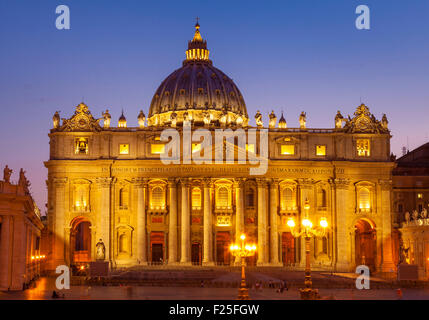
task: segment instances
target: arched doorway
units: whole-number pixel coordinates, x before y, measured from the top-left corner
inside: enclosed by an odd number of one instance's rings
[[[201,265],[201,244],[197,242],[193,242],[195,243],[192,243],[191,252],[191,260],[193,265]]]
[[[86,263],[91,261],[91,223],[84,218],[75,218],[72,222],[70,237],[70,241],[71,257],[73,263]]]
[[[355,227],[355,261],[356,265],[365,265],[369,267],[371,271],[375,270],[376,258],[376,231],[374,225],[368,221],[363,219],[361,219],[356,222]]]
[[[283,231],[281,240],[282,242],[282,257],[283,265],[288,266],[286,265],[291,265],[295,264],[295,240],[291,233],[289,232],[284,232]]]
[[[230,233],[228,232],[217,232],[216,235],[216,263],[219,265],[229,265],[230,263],[230,252],[229,248],[230,244]]]

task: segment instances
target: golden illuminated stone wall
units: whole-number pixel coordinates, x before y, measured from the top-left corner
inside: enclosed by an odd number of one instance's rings
[[[50,132],[50,160],[45,163],[48,170],[48,209],[49,227],[53,234],[53,251],[52,268],[61,263],[76,263],[71,239],[76,239],[76,223],[83,221],[88,222],[91,242],[87,259],[94,260],[97,241],[101,239],[106,247],[106,259],[114,266],[144,265],[161,262],[170,265],[234,263],[229,253],[220,254],[222,245],[236,241],[243,231],[258,247],[255,263],[261,266],[287,266],[293,269],[304,268],[304,247],[301,239],[294,240],[293,252],[285,253],[288,248],[287,234],[291,231],[285,222],[291,217],[301,220],[304,201],[308,198],[310,219],[317,221],[324,216],[330,225],[326,239],[316,239],[312,242],[314,267],[326,270],[350,271],[361,261],[356,256],[356,223],[366,220],[375,234],[374,266],[378,271],[389,272],[395,269],[392,258],[391,191],[391,175],[394,164],[390,159],[390,134],[385,131],[359,131],[359,125],[354,122],[341,128],[330,129],[290,128],[270,128],[268,138],[268,170],[262,177],[249,175],[250,164],[194,164],[164,165],[160,160],[160,150],[151,146],[165,143],[158,139],[163,127],[117,128],[73,129],[65,130],[55,129]],[[87,150],[82,146],[82,152],[76,152],[76,141],[88,140]],[[371,148],[369,153],[361,152],[362,140]],[[258,142],[252,149],[257,156],[261,147]],[[354,120],[358,121],[362,114],[358,114]]]

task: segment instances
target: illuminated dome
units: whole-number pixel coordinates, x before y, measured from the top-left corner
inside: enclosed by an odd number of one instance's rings
[[[183,66],[172,73],[161,83],[152,100],[149,111],[148,120],[148,126],[179,124],[187,117],[194,125],[202,124],[211,125],[228,124],[247,125],[248,117],[246,106],[242,94],[232,80],[220,70],[214,67],[209,59],[209,52],[206,41],[201,38],[198,22],[195,27],[195,34],[193,40],[188,42],[188,48]]]

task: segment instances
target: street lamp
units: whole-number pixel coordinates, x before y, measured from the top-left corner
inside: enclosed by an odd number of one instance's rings
[[[305,241],[306,260],[305,275],[305,289],[300,289],[301,295],[301,299],[306,300],[310,300],[317,299],[319,295],[317,289],[312,289],[311,271],[310,260],[310,240],[313,236],[316,237],[321,237],[325,236],[328,225],[326,218],[321,218],[319,223],[320,227],[313,227],[313,224],[309,218],[308,212],[310,208],[308,199],[306,199],[304,205],[304,217],[301,223],[302,227],[300,231],[295,229],[296,225],[294,219],[290,218],[287,223],[291,230],[291,234],[296,238],[302,236],[304,237]]]
[[[246,258],[254,255],[256,251],[256,245],[245,244],[246,237],[243,233],[240,237],[241,241],[241,246],[235,244],[231,244],[230,249],[233,255],[233,256],[241,258],[241,280],[238,297],[238,300],[249,300],[248,290],[246,285],[245,270],[246,262]]]

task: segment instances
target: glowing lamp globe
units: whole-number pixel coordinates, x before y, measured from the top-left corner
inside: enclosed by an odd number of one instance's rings
[[[328,223],[326,219],[324,218],[323,217],[320,221],[320,225],[322,228],[326,228],[328,227]]]
[[[312,226],[312,222],[308,219],[303,219],[302,221],[302,225],[307,228],[311,228]]]

